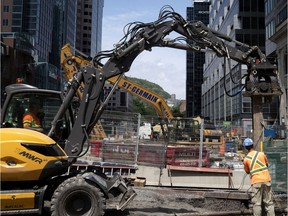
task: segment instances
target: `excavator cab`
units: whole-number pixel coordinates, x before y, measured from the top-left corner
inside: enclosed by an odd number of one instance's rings
[[[192,142],[196,142],[200,140],[200,125],[198,121],[193,118],[173,118],[169,124],[169,141],[171,142],[184,141]]]
[[[105,199],[118,196],[123,194],[122,198],[117,206],[117,210],[123,210],[136,195],[135,191],[127,186],[125,180],[120,176],[116,176],[109,178],[101,172],[100,168],[91,165],[84,169],[70,169],[71,165],[77,160],[77,157],[69,156],[65,150],[68,144],[67,143],[76,119],[78,115],[79,101],[75,97],[68,103],[62,93],[53,90],[41,89],[25,84],[12,84],[5,88],[6,94],[6,98],[1,111],[1,128],[0,132],[2,149],[0,158],[1,172],[1,194],[0,198],[1,204],[0,214],[4,215],[32,213],[36,213],[42,216],[44,199],[51,201],[51,209],[52,215],[66,215],[65,212],[69,212],[69,215],[103,215],[106,203]],[[40,109],[35,115],[39,119],[42,131],[26,128],[23,127],[23,118],[33,103],[36,103]],[[60,118],[55,118],[64,103],[65,105],[65,110]],[[75,204],[81,202],[81,206],[77,208]],[[51,125],[55,130],[51,131]]]
[[[1,128],[23,128],[23,119],[24,115],[30,112],[28,108],[32,105],[36,105],[40,108],[35,114],[40,122],[41,128],[41,132],[47,135],[51,127],[51,122],[52,122],[62,103],[63,98],[60,92],[48,90],[41,89],[25,84],[13,84],[6,87],[6,99],[2,109],[1,122]],[[53,139],[58,143],[67,138],[71,128],[70,128],[73,123],[73,118],[71,118],[72,113],[72,108],[67,111],[67,112],[62,119],[57,122],[57,126],[54,133],[51,137]]]

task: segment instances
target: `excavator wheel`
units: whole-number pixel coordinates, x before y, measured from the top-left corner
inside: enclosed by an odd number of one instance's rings
[[[76,216],[100,216],[104,215],[105,205],[105,200],[104,195],[99,188],[92,184],[88,182],[81,176],[76,176],[66,180],[61,184],[57,188],[54,193],[51,200],[51,216],[69,216],[71,215]]]

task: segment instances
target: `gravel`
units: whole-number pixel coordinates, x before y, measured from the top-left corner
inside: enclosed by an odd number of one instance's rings
[[[136,190],[137,196],[128,205],[124,211],[117,211],[114,209],[119,201],[119,199],[111,200],[107,206],[107,210],[105,216],[116,216],[114,215],[124,216],[128,215],[135,216],[155,216],[162,216],[175,215],[189,213],[200,213],[208,212],[212,211],[202,207],[206,206],[204,198],[200,195],[183,190],[171,190],[170,188],[152,187],[134,187],[135,192]]]

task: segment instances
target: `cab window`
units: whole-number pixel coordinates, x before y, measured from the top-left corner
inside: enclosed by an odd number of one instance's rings
[[[35,114],[39,120],[44,133],[48,133],[51,127],[51,123],[53,120],[62,102],[61,101],[60,95],[49,93],[19,93],[13,95],[7,108],[4,119],[5,127],[9,127],[22,128],[23,126],[23,118],[26,114],[30,112],[29,107],[31,107],[31,104],[35,103],[39,106],[39,110]]]

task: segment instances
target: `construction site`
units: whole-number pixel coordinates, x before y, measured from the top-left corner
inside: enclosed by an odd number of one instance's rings
[[[109,176],[120,174],[130,182],[137,192],[137,196],[121,214],[116,212],[120,215],[252,215],[250,199],[251,193],[250,177],[245,172],[243,166],[243,158],[247,152],[242,147],[242,141],[236,140],[237,134],[233,134],[234,140],[232,141],[235,145],[231,146],[229,139],[224,135],[226,131],[231,131],[231,127],[224,129],[203,129],[204,138],[202,145],[197,141],[200,131],[187,128],[170,129],[168,145],[159,127],[159,118],[150,116],[144,116],[134,113],[124,116],[118,112],[108,111],[103,113],[101,120],[102,126],[106,137],[102,140],[97,140],[96,135],[92,135],[90,152],[75,164],[73,169],[86,169],[90,166],[100,167],[105,174]],[[287,215],[287,144],[285,139],[264,141],[261,145],[269,159],[274,195],[274,199],[277,215]],[[115,215],[115,210],[108,208],[107,215]]]
[[[158,19],[150,23],[131,22],[127,32],[114,49],[100,52],[91,58],[74,49],[68,43],[61,48],[60,60],[66,85],[63,91],[39,88],[21,81],[5,86],[5,99],[1,108],[1,210],[0,215],[50,215],[54,216],[83,215],[87,216],[130,215],[164,215],[255,215],[255,203],[252,203],[252,189],[250,177],[256,173],[266,174],[265,181],[256,182],[272,190],[276,215],[282,216],[287,215],[287,164],[288,130],[285,124],[272,125],[263,115],[263,110],[267,104],[284,93],[280,80],[277,65],[269,61],[259,47],[250,45],[237,41],[222,33],[210,28],[200,21],[192,22],[186,20],[170,6],[164,6],[160,11]],[[142,52],[158,46],[194,52],[203,51],[213,52],[219,57],[245,65],[246,70],[238,74],[241,85],[234,93],[249,99],[250,119],[248,124],[228,124],[224,121],[212,122],[199,116],[189,117],[174,116],[163,98],[159,95],[127,79],[124,74],[129,71],[134,59]],[[155,108],[155,116],[146,116],[139,113],[110,111],[105,109],[116,88],[120,88],[144,100]],[[226,89],[226,80],[224,80],[222,93],[225,97],[233,92]],[[104,97],[104,89],[107,82],[112,85],[111,91]],[[171,40],[166,38],[172,32],[177,33],[181,36]],[[257,153],[252,157],[246,154],[254,147]],[[249,171],[245,162],[246,158],[250,160]],[[261,153],[262,161],[256,156],[264,151],[266,156]],[[264,211],[261,205],[257,205],[259,212]],[[247,137],[250,141],[249,145],[244,144]]]

